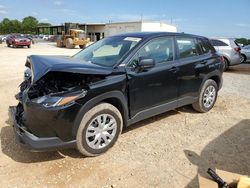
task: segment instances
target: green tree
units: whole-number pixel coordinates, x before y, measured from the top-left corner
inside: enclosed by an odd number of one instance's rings
[[[16,20],[10,20],[9,27],[10,34],[11,33],[20,33],[22,28],[22,25],[20,21],[15,19]]]
[[[38,25],[39,22],[38,21],[35,17],[29,16],[24,18],[23,17],[22,23],[22,27],[23,33],[28,34],[34,34],[36,33],[36,29]]]
[[[236,42],[241,44],[246,45],[250,44],[250,39],[243,38],[240,38],[236,39]]]
[[[42,23],[44,22],[39,23],[37,19],[35,17],[29,16],[24,18],[23,19],[21,23],[18,19],[11,20],[5,17],[0,23],[0,34],[20,33],[29,34],[35,34],[38,26],[45,27],[47,27],[51,26],[51,24],[49,23]],[[49,33],[49,32],[48,28],[46,28],[46,32]]]
[[[11,33],[10,32],[9,24],[10,26],[10,20],[7,18],[5,18],[1,21],[0,26],[1,24],[0,30],[1,28],[0,32],[3,34]]]

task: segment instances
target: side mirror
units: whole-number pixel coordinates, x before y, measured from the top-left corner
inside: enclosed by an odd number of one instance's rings
[[[141,70],[148,69],[149,69],[155,66],[155,60],[153,59],[148,59],[150,58],[145,59],[141,59],[140,57],[138,64],[138,66]]]

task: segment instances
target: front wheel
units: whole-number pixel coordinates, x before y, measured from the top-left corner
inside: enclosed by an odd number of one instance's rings
[[[101,103],[88,111],[83,117],[77,132],[77,147],[80,153],[86,156],[96,156],[101,154],[105,152],[114,145],[118,138],[122,130],[123,124],[123,120],[120,112],[117,108],[112,105],[108,103]]]
[[[196,111],[204,113],[207,112],[212,109],[215,103],[217,98],[218,88],[218,87],[215,81],[210,79],[206,80],[208,81],[205,81],[204,85],[203,85],[199,95],[198,101],[192,104],[193,107]]]
[[[75,46],[73,42],[73,39],[71,38],[67,38],[66,41],[66,48],[71,49],[73,49]]]

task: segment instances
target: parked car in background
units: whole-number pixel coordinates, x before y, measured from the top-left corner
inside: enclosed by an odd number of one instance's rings
[[[28,38],[24,36],[18,35],[11,35],[7,37],[6,43],[8,47],[12,46],[12,47],[16,48],[20,46],[22,47],[27,46],[29,49],[31,46],[31,40]]]
[[[4,42],[5,42],[7,38],[8,37],[4,35],[0,37],[3,43]]]
[[[44,35],[42,39],[45,40],[49,40],[49,35]]]
[[[212,44],[218,53],[224,57],[225,65],[225,70],[226,70],[231,66],[237,65],[243,62],[243,58],[241,55],[241,49],[239,45],[235,42],[235,39],[219,38],[221,39],[215,38],[217,39],[210,39],[211,44]]]
[[[250,45],[248,45],[241,48],[241,54],[244,59],[244,62],[250,61]]]
[[[9,48],[11,46],[13,42],[13,38],[16,36],[13,35],[8,35],[6,38],[6,43]]]
[[[142,120],[185,105],[191,104],[196,111],[205,113],[212,109],[216,101],[218,91],[222,86],[222,77],[224,66],[222,57],[218,55],[207,38],[199,36],[180,33],[172,33],[156,32],[154,33],[129,33],[105,38],[93,44],[71,57],[47,56],[33,55],[27,58],[26,65],[32,73],[25,72],[25,80],[20,86],[20,92],[15,96],[19,103],[16,107],[10,107],[10,117],[13,121],[15,133],[20,143],[33,150],[49,150],[76,147],[83,155],[94,156],[102,154],[114,145],[123,128]]]
[[[31,40],[31,43],[34,44],[35,42],[34,41],[34,37],[35,39],[34,35],[26,34],[27,35],[22,35],[25,37]]]
[[[48,41],[52,42],[56,42],[57,40],[57,36],[55,35],[49,35]]]

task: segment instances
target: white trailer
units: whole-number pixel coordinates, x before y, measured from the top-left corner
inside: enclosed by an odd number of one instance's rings
[[[177,32],[177,30],[176,26],[168,24],[161,22],[151,22],[143,21],[139,21],[137,22],[125,22],[111,23],[107,23],[105,26],[105,37],[123,33],[134,32]]]

